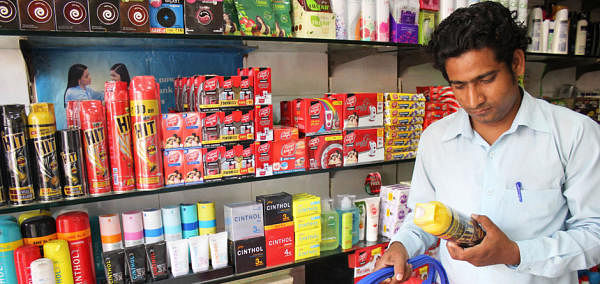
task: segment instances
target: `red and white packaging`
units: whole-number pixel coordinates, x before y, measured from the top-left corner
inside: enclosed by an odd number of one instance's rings
[[[277,126],[275,129],[275,139],[273,145],[273,174],[281,174],[301,171],[305,171],[306,167],[305,163],[306,159],[306,148],[304,139],[299,139],[297,128],[284,126]]]
[[[416,87],[417,93],[422,93],[428,101],[435,101],[440,100],[446,98],[455,98],[453,90],[450,86],[426,86],[424,87]]]
[[[65,109],[66,115],[67,127],[75,127],[80,128],[81,124],[80,117],[79,117],[81,105],[81,101],[68,101]]]
[[[182,113],[182,117],[184,125],[182,136],[183,147],[197,147],[202,145],[202,133],[203,120],[206,115],[205,113],[195,112],[185,112],[187,113]]]
[[[227,110],[223,112],[223,122],[221,125],[220,140],[223,144],[223,142],[233,142],[239,140],[241,118],[242,114],[241,111],[235,110]]]
[[[240,127],[239,140],[242,141],[250,140],[254,140],[255,135],[254,130],[254,109],[252,108],[248,108],[246,109],[242,109],[241,112]]]
[[[345,130],[343,134],[344,138],[344,161],[343,166],[349,166],[366,163],[376,162],[384,160],[384,128],[372,128],[368,129]]]
[[[293,124],[294,102],[295,101],[281,101],[280,104],[280,113],[281,117],[280,120],[280,124],[286,126],[296,126]]]
[[[248,142],[240,144],[242,150],[241,155],[240,176],[244,177],[245,176],[254,176],[256,171],[255,166],[255,160],[256,146],[254,142]]]
[[[293,222],[289,222],[285,223],[279,224],[270,229],[265,229],[266,255],[266,266],[269,267],[294,262],[294,227]]]
[[[224,113],[222,112],[216,112],[214,113],[206,113],[205,117],[202,120],[202,145],[210,144],[221,143],[221,125],[223,121]]]
[[[307,170],[315,170],[339,167],[343,166],[343,136],[340,134],[329,134],[331,135],[311,136],[305,136],[307,161],[306,166]]]
[[[202,148],[204,171],[204,181],[215,181],[220,180],[223,176],[222,167],[221,169],[222,164],[222,160],[224,156],[225,152],[225,147],[221,146],[212,147],[207,148]]]
[[[341,116],[343,112],[343,101],[333,98],[328,98],[312,99],[307,98],[296,100],[294,120],[300,132],[308,136],[324,134],[341,133],[342,128],[342,124]]]
[[[106,128],[107,127],[105,109],[100,100],[85,100],[80,102],[80,111],[79,116],[83,137],[83,142],[90,195],[94,196],[99,195],[107,194],[111,192],[111,173],[110,173],[107,143],[106,137],[107,133]]]
[[[188,112],[196,109],[195,105],[194,86],[195,77],[191,77],[187,78],[184,78],[183,94],[184,104],[184,111]]]
[[[350,93],[346,94],[330,94],[328,97],[336,98],[344,101],[343,120],[343,129],[350,129],[368,127],[378,127],[383,126],[383,122],[384,102],[382,93]]]
[[[247,106],[251,106],[254,105],[254,85],[253,78],[248,76],[240,76],[240,100],[245,100]]]
[[[381,258],[388,244],[386,243],[371,246],[364,248],[357,249],[354,253],[348,256],[348,263],[350,268],[354,268],[354,283],[358,283],[362,279],[372,272],[374,272],[375,264],[379,258]]]
[[[203,167],[203,149],[199,148],[188,148],[183,150],[184,160],[184,181],[186,185],[191,184],[203,183],[204,172]]]
[[[224,156],[221,162],[221,168],[223,179],[239,178],[240,174],[243,147],[241,145],[232,143],[228,143],[227,145],[223,146],[225,148],[224,152]]]
[[[253,91],[248,92],[249,88],[253,84],[250,84],[247,76],[244,76],[244,84],[245,88],[242,88],[242,76],[223,76],[223,84],[220,93],[219,99],[221,107],[229,107],[250,106],[254,105],[253,96],[252,97]]]
[[[238,69],[238,75],[251,77],[253,79],[254,89],[254,105],[268,105],[272,104],[271,81],[271,68],[267,67],[251,67],[249,68],[242,68]]]
[[[204,76],[199,76],[195,77],[198,78],[194,84],[195,91],[196,97],[196,109],[199,111],[204,111],[214,109],[220,107],[219,96],[223,83],[223,76],[213,75],[208,75]],[[200,85],[196,84],[201,81]]]
[[[162,114],[162,135],[163,133],[162,142],[162,148],[165,149],[179,148],[184,146],[184,138],[188,138],[184,136],[185,128],[183,113],[170,113],[166,114]],[[197,144],[192,146],[198,146]]]
[[[163,159],[164,167],[165,185],[168,186],[181,185],[185,183],[185,157],[183,149],[165,149]]]
[[[255,137],[256,141],[273,141],[273,109],[272,105],[257,105],[254,110],[255,120],[254,118],[255,126]]]
[[[256,177],[269,176],[273,175],[273,141],[264,141],[262,142],[255,142],[255,163]]]

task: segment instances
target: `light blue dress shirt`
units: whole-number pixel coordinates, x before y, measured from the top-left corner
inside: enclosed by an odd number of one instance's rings
[[[496,265],[476,267],[467,262],[454,260],[450,257],[443,239],[440,246],[440,258],[452,283],[526,283],[531,284],[578,283],[576,270],[584,269],[600,263],[600,126],[588,117],[533,97],[525,91],[520,108],[510,128],[491,145],[472,129],[468,115],[463,109],[433,124],[424,132],[420,141],[412,182],[412,189],[409,199],[409,207],[414,208],[415,203],[438,200],[468,216],[472,213],[488,216],[509,238],[518,244],[521,260],[519,266]],[[392,241],[401,241],[411,257],[421,254],[438,240],[412,223],[412,212]],[[520,203],[515,182],[522,182],[522,201]]]
[[[87,85],[85,89],[83,89],[79,86],[73,86],[75,87],[68,88],[65,95],[65,103],[69,101],[82,100],[98,100],[103,101],[104,99],[104,94],[100,92],[95,91]]]

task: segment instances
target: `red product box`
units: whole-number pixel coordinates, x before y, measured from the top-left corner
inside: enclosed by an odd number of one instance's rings
[[[449,105],[445,103],[433,102],[426,102],[425,107],[426,112],[433,111],[444,111],[448,110],[450,106]]]
[[[203,87],[203,83],[206,77],[197,75],[192,77],[191,77],[188,84],[189,84],[188,92],[189,94],[190,110],[195,111],[199,111],[201,107],[199,107],[202,103],[200,100],[200,93]]]
[[[202,148],[202,152],[204,176],[204,181],[216,181],[220,180],[223,176],[222,165],[222,161],[224,157],[225,153],[225,147],[223,146],[212,145],[207,148]]]
[[[294,262],[294,227],[293,221],[269,226],[271,228],[265,228],[266,254],[266,266],[269,267]]]
[[[427,10],[435,11],[439,11],[440,7],[440,3],[438,2],[441,0],[420,0],[420,9]]]
[[[164,170],[165,182],[166,186],[182,185],[185,181],[184,177],[185,171],[185,157],[183,149],[174,149],[170,150],[164,150],[164,157],[163,161],[164,165]]]
[[[199,148],[187,148],[183,150],[185,162],[184,171],[185,184],[193,184],[202,183],[204,174],[203,167],[203,149]]]
[[[202,78],[198,81],[202,81],[201,87],[196,85],[197,103],[197,108],[203,111],[213,109],[220,107],[219,97],[220,91],[223,85],[223,76],[213,75],[208,75],[204,76],[197,76]]]
[[[181,87],[180,91],[181,95],[181,102],[183,109],[183,111],[187,112],[193,109],[192,106],[192,95],[191,91],[193,87],[193,78],[185,77],[181,78],[180,87]]]
[[[374,267],[376,262],[384,253],[388,243],[384,243],[371,246],[364,248],[357,249],[354,253],[348,256],[348,264],[350,268],[354,268],[354,283],[358,283],[362,279],[366,277],[370,273],[374,272]]]
[[[254,130],[254,111],[253,107],[248,109],[242,109],[241,112],[240,128],[239,139],[241,141],[250,140],[254,140],[255,135]]]
[[[240,100],[245,100],[247,106],[250,106],[254,105],[254,85],[253,78],[248,76],[240,76]]]
[[[378,127],[383,126],[383,120],[384,104],[383,93],[350,93],[348,94],[332,94],[327,96],[329,97],[336,98],[344,102],[343,119],[343,129],[349,129],[367,127]]]
[[[244,83],[245,87],[242,91],[242,76],[223,76],[223,85],[220,91],[219,102],[222,107],[231,107],[246,106],[250,106],[254,104],[252,96],[252,91],[248,93],[249,80],[247,76],[244,76]]]
[[[243,76],[247,76],[252,77],[254,86],[254,105],[268,105],[272,104],[271,77],[271,68],[267,67],[251,67],[249,68],[242,68],[238,69],[238,75]]]
[[[240,176],[244,177],[245,176],[254,176],[256,171],[255,168],[255,159],[256,147],[255,143],[252,142],[240,143],[242,148],[240,172]]]
[[[221,165],[221,169],[223,178],[224,179],[238,178],[240,176],[242,155],[243,148],[242,145],[231,143],[227,143],[229,144],[223,146],[225,150]]]
[[[282,141],[288,141],[293,139],[295,140],[299,139],[298,129],[294,127],[277,125],[278,126],[274,126],[274,140],[275,142]]]
[[[440,100],[446,98],[450,98],[455,99],[455,97],[452,88],[448,86],[428,86],[424,87],[416,87],[417,93],[421,93],[426,97],[427,101],[433,101]]]
[[[202,145],[221,143],[221,125],[224,120],[224,112],[216,112],[214,113],[206,113],[204,118],[202,120]]]
[[[221,142],[227,142],[238,141],[240,137],[239,138],[240,132],[240,127],[242,112],[235,110],[228,110],[223,112],[223,122],[221,126],[220,138]]]
[[[310,136],[305,137],[306,145],[307,164],[306,165],[307,170],[314,170],[341,167],[343,164],[343,136],[340,134],[330,134],[332,135]]]
[[[263,142],[255,142],[255,165],[256,177],[269,176],[273,175],[273,141],[265,141]]]
[[[293,123],[293,113],[294,109],[293,105],[293,101],[281,101],[280,104],[280,116],[281,116],[280,120],[280,124],[286,126],[294,126]]]
[[[205,113],[193,112],[189,112],[185,113],[182,113],[182,117],[184,125],[183,134],[183,147],[194,147],[202,145],[202,121],[206,115]]]
[[[178,148],[183,147],[184,128],[185,130],[183,115],[182,113],[169,113],[167,114],[162,114],[162,132],[163,136],[162,143],[162,148],[165,149]]]
[[[305,171],[306,149],[304,139],[291,138],[286,140],[276,140],[273,144],[273,174],[281,174],[294,172]]]
[[[344,166],[350,166],[360,164],[380,161],[384,160],[384,128],[372,128],[370,129],[345,130],[343,134],[344,138],[344,152],[343,150],[344,158]]]
[[[272,105],[257,105],[254,110],[255,120],[254,118],[255,126],[255,137],[256,141],[273,141],[273,109]]]
[[[325,134],[340,133],[343,125],[341,125],[342,121],[341,116],[343,113],[343,101],[333,98],[328,98],[312,99],[306,98],[296,100],[295,109],[295,116],[296,124],[300,132],[301,132],[308,136],[315,135]]]

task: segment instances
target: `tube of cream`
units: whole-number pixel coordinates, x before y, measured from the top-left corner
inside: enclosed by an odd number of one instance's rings
[[[167,259],[167,255],[166,242],[164,241],[154,243],[145,245],[147,264],[153,281],[164,279],[168,278]]]
[[[364,199],[366,204],[366,242],[376,242],[378,238],[379,220],[379,213],[380,197],[371,197]]]
[[[193,273],[198,273],[209,269],[209,254],[208,235],[198,236],[189,238],[188,241],[190,253],[192,267]]]
[[[103,252],[103,262],[106,279],[108,284],[125,284],[125,257],[123,249],[107,252]]]
[[[219,232],[221,233],[213,234],[209,235],[208,238],[212,263],[212,268],[217,269],[222,268],[228,265],[227,237],[227,232]]]
[[[39,259],[32,261],[30,267],[32,277],[31,280],[31,284],[54,284],[57,282],[55,281],[54,266],[52,260],[45,258],[39,258]]]
[[[189,265],[188,242],[184,239],[180,239],[182,240],[167,241],[167,248],[169,256],[171,271],[173,277],[176,277],[188,274],[189,272]]]
[[[130,283],[146,283],[146,267],[145,252],[144,245],[137,245],[139,246],[127,247],[125,248],[127,271],[130,278]]]
[[[366,203],[364,199],[362,199],[354,202],[355,206],[358,208],[359,212],[359,229],[358,227],[359,235],[359,241],[364,241],[365,239],[365,227],[367,215],[366,208]]]

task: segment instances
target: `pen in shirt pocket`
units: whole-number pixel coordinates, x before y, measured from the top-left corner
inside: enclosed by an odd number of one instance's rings
[[[522,195],[522,184],[519,180],[517,183],[516,181],[515,187],[516,185],[516,190],[520,204],[521,203],[523,202]]]

